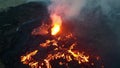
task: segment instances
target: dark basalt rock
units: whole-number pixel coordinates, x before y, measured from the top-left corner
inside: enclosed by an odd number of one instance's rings
[[[32,29],[37,27],[41,25],[42,23],[43,22],[48,21],[49,15],[47,10],[47,6],[43,3],[41,2],[35,3],[37,2],[30,2],[32,3],[23,4],[19,6],[14,7],[10,7],[7,11],[4,11],[0,13],[0,57],[3,63],[5,64],[5,68],[24,68],[24,67],[26,68],[26,66],[21,63],[20,62],[20,55],[25,51],[24,49],[29,45],[26,45],[26,43],[31,35],[31,33]]]

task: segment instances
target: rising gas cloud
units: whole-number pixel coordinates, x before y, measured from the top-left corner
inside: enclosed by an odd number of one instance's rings
[[[69,19],[70,18],[74,18],[78,16],[82,8],[85,4],[86,3],[85,0],[51,0],[51,3],[49,7],[48,8],[50,12],[51,13],[55,13],[65,18]]]

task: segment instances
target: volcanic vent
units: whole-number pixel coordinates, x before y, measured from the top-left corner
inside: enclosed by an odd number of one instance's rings
[[[100,63],[96,63],[94,62],[97,61],[99,62],[100,58],[101,57],[95,57],[94,55],[94,60],[92,55],[90,55],[84,51],[80,50],[81,45],[79,45],[80,42],[77,37],[73,35],[73,33],[69,30],[70,29],[65,27],[67,26],[64,26],[61,16],[60,16],[56,14],[51,14],[50,18],[52,23],[48,24],[44,23],[40,26],[38,28],[32,29],[34,30],[30,33],[34,36],[36,35],[38,36],[42,36],[44,39],[41,38],[40,40],[41,40],[39,44],[37,50],[33,45],[34,50],[26,53],[27,54],[23,54],[20,58],[21,58],[21,62],[26,65],[27,65],[31,68],[75,68],[73,67],[80,68],[93,68]],[[103,68],[103,66],[99,65],[99,67]]]

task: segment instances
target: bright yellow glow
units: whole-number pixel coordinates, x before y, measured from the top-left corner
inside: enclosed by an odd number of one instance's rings
[[[52,35],[56,35],[60,30],[60,26],[55,24],[53,28],[51,29],[52,33]]]
[[[56,35],[60,30],[60,29],[62,22],[61,17],[55,14],[54,14],[52,15],[51,16],[52,22],[52,26],[53,26],[51,30],[51,35]]]
[[[76,47],[78,44],[76,41],[69,44],[69,43],[67,44],[63,42],[71,41],[71,39],[76,40],[74,36],[73,37],[72,33],[68,33],[67,35],[59,36],[60,37],[56,36],[55,39],[53,36],[53,39],[46,39],[46,41],[41,43],[40,44],[40,48],[49,48],[51,49],[52,46],[53,50],[51,50],[52,51],[46,54],[44,58],[40,57],[40,60],[35,60],[37,59],[33,56],[37,56],[38,51],[39,51],[40,54],[40,52],[41,51],[37,50],[31,52],[26,54],[27,55],[21,56],[21,61],[22,63],[30,66],[30,68],[52,68],[51,61],[62,59],[66,61],[67,62],[61,62],[60,60],[59,65],[66,65],[67,68],[69,68],[69,66],[67,64],[72,61],[77,61],[80,65],[81,63],[85,63],[89,62],[89,56],[87,56],[83,53],[85,52],[80,52],[80,51],[76,49]],[[58,16],[54,14],[51,17],[52,21],[52,25],[53,27],[51,29],[51,35],[56,35],[60,30],[60,26],[61,28],[62,21],[60,17],[61,16]],[[66,45],[68,46],[70,47],[66,47]],[[62,42],[64,43],[61,43]]]

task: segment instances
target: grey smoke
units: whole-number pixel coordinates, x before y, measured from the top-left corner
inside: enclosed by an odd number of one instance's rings
[[[66,17],[72,17],[73,18],[79,15],[81,10],[83,10],[81,9],[87,6],[89,9],[93,10],[91,9],[93,9],[99,6],[100,6],[104,14],[109,15],[110,15],[113,10],[114,12],[114,9],[118,8],[120,6],[119,2],[120,4],[120,0],[26,0],[26,2],[39,2],[40,1],[45,2],[50,5],[49,6],[48,8],[51,13],[56,13],[62,15]],[[116,15],[120,15],[119,11],[118,13],[117,11]]]
[[[81,10],[85,4],[86,3],[85,0],[51,0],[51,3],[49,7],[48,8],[50,12],[50,13],[54,13],[60,15],[65,18],[73,18],[78,16]]]
[[[52,14],[54,13],[59,15],[63,17],[64,18],[69,19],[70,18],[74,18],[78,16],[79,16],[79,14],[84,5],[85,5],[86,1],[87,0],[28,0],[25,2],[47,2],[45,3],[49,4],[48,9],[51,15]]]
[[[74,11],[79,12],[76,10],[80,10],[82,8],[80,7],[86,6],[86,3],[90,4],[88,6],[88,7],[93,8],[99,6],[97,5],[101,6],[103,11],[108,12],[114,8],[116,8],[120,6],[119,2],[120,4],[120,0],[24,0],[27,2],[34,2],[38,1],[36,2],[42,1],[47,2],[51,2],[51,6],[50,4],[51,8],[50,10],[54,11],[52,10],[53,8],[56,12],[57,10],[54,9],[57,8],[58,10],[58,7],[63,7],[61,8],[65,7],[63,8],[68,7],[66,8],[72,11],[69,12]],[[67,9],[62,9],[62,10],[66,10]],[[71,10],[72,8],[73,10]]]

